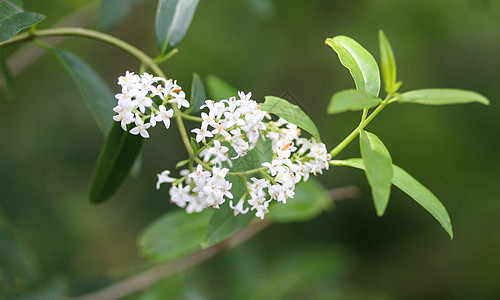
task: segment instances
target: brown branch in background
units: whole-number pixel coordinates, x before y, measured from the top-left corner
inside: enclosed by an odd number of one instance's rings
[[[200,250],[194,253],[174,261],[154,267],[144,272],[118,282],[108,287],[101,290],[66,300],[112,300],[121,298],[146,289],[162,279],[187,269],[205,261],[221,252],[234,248],[248,240],[272,224],[271,222],[263,220],[253,223],[243,229],[238,233],[219,243],[208,248]],[[358,188],[354,186],[348,186],[346,187],[332,189],[328,191],[332,201],[337,201],[356,198],[360,193]]]

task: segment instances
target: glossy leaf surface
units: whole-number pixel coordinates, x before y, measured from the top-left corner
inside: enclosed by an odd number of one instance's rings
[[[332,114],[337,113],[341,113],[347,111],[355,111],[362,110],[366,108],[370,108],[379,104],[383,101],[376,97],[371,94],[363,92],[356,90],[345,90],[334,94],[327,109],[327,113]]]
[[[397,91],[398,85],[396,84],[397,76],[397,72],[396,63],[393,51],[391,46],[388,40],[383,31],[379,30],[379,42],[381,62],[382,73],[385,85],[385,89],[387,93],[392,93]]]
[[[182,39],[186,33],[189,27],[199,0],[159,0],[156,15],[156,35],[159,48],[165,53],[177,45]]]
[[[378,96],[380,88],[380,76],[378,66],[372,55],[356,41],[346,36],[335,36],[337,37],[327,39],[326,44],[333,48],[333,49],[338,55],[341,62],[350,72],[355,82],[357,90],[369,93],[375,96]]]
[[[182,208],[169,212],[152,223],[139,237],[139,246],[143,255],[156,262],[162,262],[174,260],[193,252],[201,248],[201,242],[204,236],[208,222],[214,210],[208,209],[200,213],[187,214]]]
[[[227,99],[232,96],[237,96],[238,90],[228,83],[220,78],[214,75],[209,75],[206,79],[206,84],[209,94],[210,99],[217,101],[224,99]]]
[[[200,107],[204,104],[205,100],[207,99],[205,89],[203,82],[198,74],[194,73],[193,74],[193,78],[191,88],[190,107],[188,111],[191,112],[198,112],[200,111]]]
[[[278,97],[272,96],[266,96],[264,103],[260,104],[262,110],[276,115],[296,125],[306,131],[310,133],[317,141],[321,141],[319,132],[316,126],[312,120],[301,110],[299,106],[293,104],[284,99]]]
[[[478,93],[472,91],[453,89],[422,89],[418,90],[406,92],[400,95],[399,102],[404,103],[413,103],[429,105],[465,104],[466,103],[477,102],[482,104],[489,105],[489,100],[485,97]]]
[[[90,201],[94,203],[100,203],[107,200],[116,192],[128,175],[140,151],[144,138],[138,135],[133,135],[123,130],[118,122],[114,122],[101,151],[96,168],[94,173],[90,191]]]
[[[383,215],[387,206],[389,199],[392,179],[393,175],[392,160],[388,151],[379,138],[375,135],[367,131],[361,130],[360,135],[360,148],[362,157],[365,167],[365,173],[371,188],[374,204],[378,215],[381,216]]]
[[[43,20],[46,17],[42,14],[34,12],[28,12],[23,10],[23,9],[7,0],[0,0],[0,42],[6,41],[17,34],[20,30],[27,28],[36,24]]]

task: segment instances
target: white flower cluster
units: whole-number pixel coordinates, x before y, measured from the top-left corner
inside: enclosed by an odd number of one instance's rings
[[[307,181],[310,173],[316,174],[321,173],[324,168],[328,169],[328,162],[332,157],[327,151],[326,146],[322,143],[318,143],[313,137],[309,140],[304,138],[300,138],[300,130],[297,126],[280,118],[277,122],[267,122],[268,129],[266,137],[270,138],[272,142],[273,158],[272,162],[263,162],[262,166],[267,167],[267,171],[271,176],[271,178],[265,179],[251,178],[252,183],[248,184],[250,197],[247,201],[252,210],[256,210],[256,216],[263,219],[268,210],[269,203],[273,200],[279,202],[286,203],[287,198],[293,198],[295,185],[302,180]],[[238,213],[247,213],[243,208],[243,203],[239,203],[234,207],[231,201],[230,206]]]
[[[240,100],[233,97],[216,102],[208,99],[201,108],[208,108],[208,113],[203,112],[201,116],[203,120],[200,127],[192,130],[196,135],[197,143],[203,142],[203,147],[199,154],[207,166],[211,166],[211,172],[203,169],[202,165],[198,164],[196,170],[190,171],[186,169],[180,172],[182,178],[178,181],[185,181],[186,186],[174,183],[170,190],[171,201],[180,207],[185,207],[188,213],[199,212],[208,207],[218,208],[225,201],[225,197],[232,199],[233,195],[230,191],[232,184],[225,179],[229,169],[221,167],[225,161],[230,167],[232,164],[229,158],[229,148],[221,143],[226,143],[232,147],[236,153],[235,159],[243,156],[257,144],[261,131],[267,129],[262,119],[268,114],[260,110],[256,101],[251,99],[251,93],[238,92]],[[167,170],[158,175],[157,189],[163,183],[176,181],[169,177],[170,171]],[[212,138],[209,142],[206,138]]]
[[[170,125],[170,120],[174,112],[172,108],[167,109],[167,104],[177,103],[179,109],[183,107],[189,107],[189,103],[185,98],[185,94],[181,87],[177,85],[175,81],[169,80],[146,73],[139,75],[126,71],[126,75],[118,77],[118,83],[121,87],[121,93],[116,94],[115,97],[118,101],[117,105],[113,110],[118,114],[113,117],[116,122],[121,122],[121,126],[126,132],[128,124],[134,123],[136,125],[129,132],[135,135],[139,134],[145,138],[149,138],[148,128],[153,127],[159,122],[163,122],[167,130]],[[155,101],[156,96],[160,104],[156,106]]]
[[[203,164],[198,164],[195,170],[183,170],[179,173],[183,178],[177,179],[170,178],[168,169],[158,175],[157,189],[163,182],[175,182],[170,190],[171,201],[181,207],[185,207],[188,213],[199,212],[208,207],[218,208],[225,202],[225,198],[234,199],[230,191],[232,184],[225,179],[229,169],[222,166],[232,166],[231,160],[243,157],[256,146],[259,141],[263,142],[267,137],[272,143],[273,158],[271,162],[263,162],[262,166],[267,170],[259,170],[262,178],[252,177],[246,184],[246,191],[241,199],[235,205],[231,199],[229,206],[233,209],[235,214],[245,214],[249,211],[255,211],[256,216],[263,219],[272,200],[284,203],[295,195],[295,185],[302,180],[307,181],[311,173],[315,175],[329,166],[328,162],[331,158],[324,144],[317,142],[314,138],[308,139],[299,137],[301,132],[297,126],[282,119],[264,123],[264,117],[271,118],[266,112],[260,110],[258,103],[251,99],[251,93],[238,92],[239,99],[233,97],[216,102],[208,99],[201,108],[208,108],[208,113],[203,112],[201,126],[192,130],[196,135],[196,141],[203,144],[198,153],[204,162],[205,170]],[[229,158],[229,146],[233,147],[236,156]],[[208,167],[212,168],[210,173]]]

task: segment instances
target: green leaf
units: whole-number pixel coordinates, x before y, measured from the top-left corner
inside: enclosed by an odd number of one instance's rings
[[[442,226],[452,239],[453,237],[453,232],[450,218],[445,208],[435,195],[413,177],[401,168],[393,164],[393,173],[392,183],[412,198],[432,215]],[[354,158],[352,159],[338,161],[334,161],[334,165],[344,166],[348,166],[360,169],[366,169],[361,158]]]
[[[39,267],[35,258],[29,249],[22,243],[13,229],[2,220],[0,220],[0,270],[4,275],[8,275],[27,280],[35,280],[39,275]]]
[[[201,79],[199,75],[195,73],[193,73],[193,78],[191,88],[190,107],[188,111],[189,112],[199,112],[201,107],[204,103],[206,99],[206,95],[205,88]]]
[[[160,262],[171,261],[195,251],[201,248],[201,242],[206,230],[210,218],[213,212],[212,210],[206,210],[200,213],[187,214],[184,210],[175,210],[166,214],[159,218],[146,228],[139,238],[139,244],[142,255],[156,262]]]
[[[363,92],[356,90],[344,90],[346,91],[341,91],[334,94],[327,109],[327,113],[331,114],[344,112],[349,110],[354,111],[362,110],[366,108],[370,108],[380,104],[382,100],[371,94]]]
[[[388,151],[384,145],[378,137],[372,133],[361,130],[360,135],[360,146],[362,158],[365,166],[365,172],[370,185],[375,206],[378,216],[383,216],[389,200],[391,184],[393,175],[392,160]]]
[[[0,42],[6,41],[17,34],[20,30],[27,28],[36,24],[43,20],[45,16],[39,13],[33,12],[28,12],[6,0],[0,0]]]
[[[232,96],[236,96],[238,91],[231,85],[220,78],[214,75],[209,75],[206,79],[206,84],[208,89],[209,95],[212,100],[218,101],[223,99],[227,99]]]
[[[176,46],[182,39],[187,31],[192,19],[199,0],[159,0],[156,15],[156,34],[158,45],[163,55],[164,53]]]
[[[326,209],[332,206],[332,202],[325,188],[318,181],[312,178],[305,182],[301,182],[296,185],[294,198],[287,199],[286,204],[280,203],[276,203],[269,209],[270,213],[266,215],[266,219],[275,222],[283,223],[292,222],[303,222],[314,218],[321,214]]]
[[[118,122],[115,122],[112,127],[107,137],[100,154],[96,168],[94,173],[89,196],[92,203],[100,203],[105,201],[109,198],[116,192],[128,175],[140,151],[144,139],[138,135],[133,135],[123,130]]]
[[[118,23],[122,21],[131,13],[134,0],[101,0],[99,9],[98,14],[97,25],[97,29],[101,31],[105,31],[111,28]]]
[[[396,83],[397,77],[397,72],[396,63],[393,51],[391,46],[387,38],[382,30],[379,31],[379,42],[381,61],[382,69],[382,73],[384,80],[386,93],[390,94],[394,93],[399,89],[400,84]]]
[[[338,55],[341,62],[350,72],[355,82],[357,90],[378,96],[380,88],[380,78],[378,66],[372,55],[356,41],[346,36],[335,36],[337,37],[327,39],[326,44],[333,48],[333,49]]]
[[[110,130],[113,123],[113,108],[116,104],[113,92],[100,76],[87,64],[78,57],[66,50],[53,48],[48,48],[48,50],[56,56],[71,76],[76,84],[103,135],[106,136]]]
[[[317,141],[321,141],[319,132],[317,128],[311,119],[296,105],[292,104],[286,100],[273,96],[266,96],[264,103],[260,104],[262,110],[267,112],[272,113],[284,119],[289,122],[294,124],[310,133]]]
[[[489,105],[489,100],[480,94],[472,91],[453,89],[424,89],[402,93],[399,98],[399,102],[404,103],[413,103],[429,105],[436,105],[459,104],[477,102],[487,105]]]
[[[5,52],[3,49],[0,49],[0,72],[1,76],[3,79],[4,87],[4,91],[5,95],[8,100],[12,100],[14,97],[14,84],[12,75],[9,68],[7,64]]]

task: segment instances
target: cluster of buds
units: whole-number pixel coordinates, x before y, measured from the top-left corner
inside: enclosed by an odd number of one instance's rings
[[[185,98],[185,94],[181,87],[176,84],[176,82],[159,77],[146,73],[139,75],[127,71],[125,75],[118,78],[118,83],[121,87],[121,93],[116,94],[115,97],[118,101],[117,106],[112,109],[118,114],[113,117],[115,121],[120,122],[123,130],[127,131],[127,125],[133,123],[136,125],[128,132],[135,135],[139,134],[145,138],[149,138],[148,128],[156,126],[157,123],[163,122],[167,130],[170,126],[170,120],[174,112],[172,108],[168,109],[167,106],[176,103],[179,109],[183,107],[189,107],[189,103]]]

